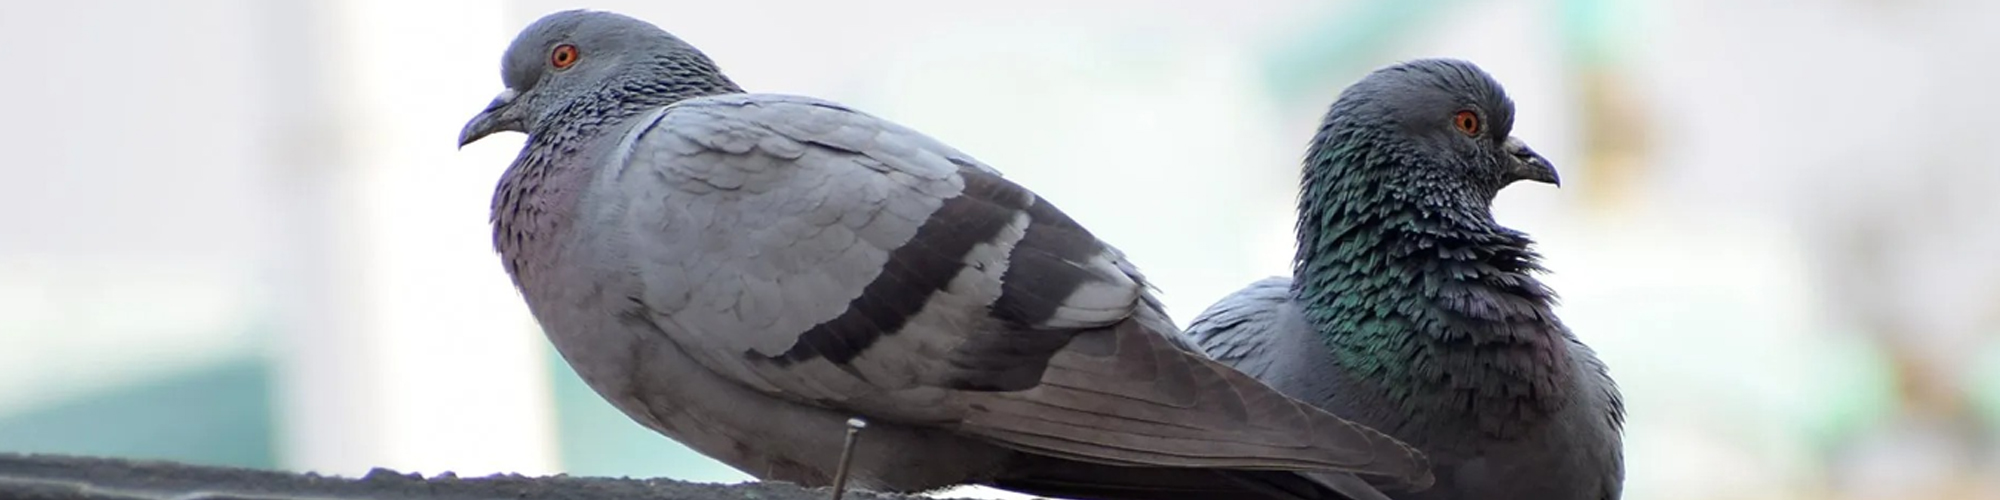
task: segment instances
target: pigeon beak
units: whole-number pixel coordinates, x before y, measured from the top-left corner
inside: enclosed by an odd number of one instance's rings
[[[1517,138],[1509,137],[1502,147],[1513,161],[1508,166],[1509,181],[1520,180],[1527,180],[1541,182],[1560,187],[1559,175],[1552,164],[1548,160],[1532,150],[1526,143]]]
[[[460,148],[494,133],[505,131],[525,132],[520,119],[511,106],[520,94],[517,90],[507,89],[495,97],[486,108],[471,119],[462,130],[458,140]]]

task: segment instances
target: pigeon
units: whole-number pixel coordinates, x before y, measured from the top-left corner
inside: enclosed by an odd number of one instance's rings
[[[976,483],[1035,495],[1104,500],[1384,498],[1381,489],[1429,487],[1427,459],[1408,445],[1287,396],[1203,354],[1184,339],[1135,265],[1046,200],[965,154],[919,132],[837,103],[803,96],[746,93],[695,47],[645,21],[610,12],[575,10],[552,13],[528,25],[503,53],[501,74],[505,89],[460,131],[460,147],[504,130],[528,136],[496,187],[491,214],[494,242],[503,266],[552,345],[590,387],[636,422],[759,479],[903,493]],[[867,427],[857,440],[846,440],[853,419]]]
[[[1303,167],[1293,277],[1264,278],[1218,301],[1195,318],[1183,334],[1210,355],[1290,395],[1410,443],[1428,456],[1437,485],[1423,491],[1392,493],[1399,500],[1609,500],[1621,497],[1623,402],[1605,364],[1555,316],[1553,291],[1533,276],[1543,270],[1526,234],[1496,224],[1490,208],[1497,191],[1519,180],[1560,185],[1553,165],[1511,134],[1516,109],[1498,82],[1473,63],[1451,59],[1420,59],[1378,69],[1343,91],[1330,108],[1311,143]]]

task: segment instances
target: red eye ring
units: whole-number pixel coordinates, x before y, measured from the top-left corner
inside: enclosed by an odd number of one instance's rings
[[[580,59],[580,54],[575,46],[570,44],[562,44],[555,47],[552,51],[550,57],[550,65],[559,70],[568,68],[574,65]]]
[[[1474,112],[1470,110],[1461,110],[1454,115],[1453,122],[1454,126],[1460,131],[1469,136],[1477,136],[1481,129],[1481,122],[1479,116]]]
[[[1480,133],[1480,114],[1477,114],[1471,110],[1458,110],[1458,114],[1452,114],[1452,126],[1456,126],[1459,132],[1466,132],[1466,136],[1478,136]]]

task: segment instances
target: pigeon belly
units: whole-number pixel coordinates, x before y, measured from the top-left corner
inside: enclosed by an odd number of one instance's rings
[[[725,379],[703,366],[651,324],[629,318],[629,300],[604,290],[624,287],[615,273],[589,273],[587,265],[556,263],[522,283],[526,303],[559,353],[587,385],[633,420],[696,451],[763,480],[781,480],[812,487],[831,485],[844,443],[847,419],[854,415],[779,399]],[[986,480],[994,476],[1014,452],[983,442],[938,431],[871,419],[859,438],[849,475],[850,486],[879,491],[921,491]],[[568,252],[551,252],[573,262],[603,262],[591,256]],[[590,283],[587,290],[562,289],[559,283]],[[566,271],[592,274],[566,280]]]

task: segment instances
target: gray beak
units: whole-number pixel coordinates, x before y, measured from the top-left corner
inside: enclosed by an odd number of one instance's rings
[[[1508,181],[1527,180],[1546,183],[1560,187],[1559,176],[1553,165],[1518,138],[1509,137],[1502,147],[1513,161],[1508,167]]]
[[[522,121],[511,105],[519,97],[519,92],[511,88],[502,92],[489,103],[486,108],[475,116],[464,126],[458,139],[460,148],[494,133],[505,131],[525,132]]]

